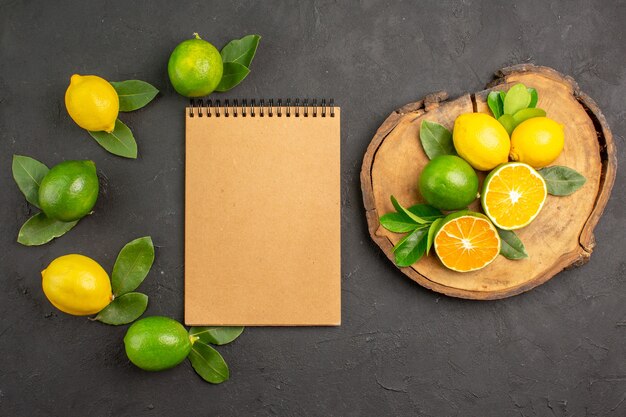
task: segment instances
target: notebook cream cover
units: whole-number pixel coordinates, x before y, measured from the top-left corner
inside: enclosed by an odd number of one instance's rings
[[[340,324],[341,277],[340,264],[340,109],[336,107],[211,107],[187,107],[186,112],[185,274],[185,324],[190,325],[265,325],[280,326]]]

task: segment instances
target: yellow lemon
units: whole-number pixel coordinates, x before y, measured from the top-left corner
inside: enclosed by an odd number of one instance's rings
[[[71,78],[70,84],[66,91],[65,98],[66,108],[71,118],[82,128],[91,131],[101,131],[112,132],[114,129],[119,110],[119,98],[117,92],[109,82],[100,77],[92,75],[82,76],[74,73]]]
[[[477,170],[488,171],[503,163],[507,162],[510,149],[510,141],[508,133],[505,129],[496,119],[489,115],[482,113],[465,113],[456,118],[453,131],[453,140],[455,148],[458,154]]]
[[[97,262],[90,258],[79,254],[70,254],[56,258],[46,269],[41,272],[43,291],[50,302],[57,308],[66,313],[80,316],[94,314],[100,311],[110,303],[113,298],[110,279],[106,272]]]
[[[518,125],[513,132],[511,138],[511,146],[510,155],[513,160],[525,163],[537,169],[548,165],[558,158],[564,147],[564,126],[547,117],[536,117],[527,120]]]

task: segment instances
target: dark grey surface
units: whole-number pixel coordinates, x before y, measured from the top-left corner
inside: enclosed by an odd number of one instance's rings
[[[625,190],[623,170],[619,171],[612,198],[596,230],[597,245],[590,262],[580,269],[563,272],[546,284],[524,295],[496,302],[473,302],[444,297],[420,287],[398,272],[367,236],[359,182],[361,158],[377,127],[392,110],[436,90],[447,90],[452,96],[483,88],[494,70],[513,63],[530,62],[550,66],[573,77],[602,108],[614,132],[620,161],[624,161],[626,74],[626,5],[624,1],[418,2],[262,2],[172,1],[44,2],[3,0],[0,4],[0,268],[0,416],[230,416],[259,415],[302,416],[626,416]],[[231,381],[217,387],[202,382],[187,362],[170,372],[146,373],[129,364],[121,344],[126,327],[110,327],[60,313],[49,304],[41,291],[39,271],[57,256],[75,251],[90,255],[110,270],[120,246],[133,238],[150,234],[158,247],[156,263],[141,289],[151,297],[148,312],[183,319],[183,246],[184,98],[176,95],[168,81],[165,64],[173,47],[196,31],[217,45],[251,32],[264,36],[250,77],[227,97],[334,97],[342,106],[342,302],[343,326],[336,328],[248,328],[237,342],[220,349],[231,367]],[[42,247],[25,248],[14,242],[20,225],[32,214],[11,177],[11,157],[15,153],[33,156],[51,166],[65,159],[91,158],[106,177],[95,213],[62,238]],[[143,79],[162,89],[157,101],[140,111],[122,116],[137,136],[141,156],[135,161],[110,156],[68,118],[62,100],[71,73],[95,73],[112,80]]]

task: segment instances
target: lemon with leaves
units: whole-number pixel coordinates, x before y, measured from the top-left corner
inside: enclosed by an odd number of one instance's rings
[[[564,148],[564,127],[559,123],[547,117],[536,117],[527,120],[518,125],[513,132],[511,138],[511,146],[510,155],[512,160],[525,163],[537,169],[547,166],[556,160]]]
[[[506,130],[496,119],[489,115],[484,113],[466,113],[461,115],[455,120],[453,132],[453,140],[454,146],[458,154],[470,164],[473,168],[483,171],[487,171],[492,169],[499,165],[508,161],[510,146],[511,146],[509,136]]]
[[[74,73],[71,77],[69,86],[66,91],[65,98],[65,102],[66,108],[71,118],[82,128],[91,131],[105,131],[110,133],[114,130],[115,124],[119,111],[119,98],[117,93],[113,86],[107,81],[99,76],[91,75],[82,76]]]
[[[191,351],[192,343],[186,329],[179,323],[171,318],[159,316],[151,316],[137,321],[130,326],[124,338],[125,351],[131,362],[143,370],[152,371],[158,371],[174,367],[183,361]]]
[[[94,206],[97,200],[99,189],[99,182],[94,162],[89,160],[80,161],[65,161],[53,167],[46,175],[41,182],[38,193],[38,201],[41,208],[47,217],[66,222],[78,220],[88,214]]]
[[[42,278],[42,285],[44,293],[50,302],[58,309],[68,314],[80,316],[95,314],[105,308],[113,299],[110,279],[105,270],[95,261],[89,257],[77,254],[70,254],[56,258],[50,263],[48,267],[41,272]]]
[[[223,71],[223,62],[219,51],[210,43],[200,38],[198,34],[194,32],[194,38],[182,42],[175,48],[170,57],[168,63],[168,75],[173,86],[178,93],[186,97],[202,97],[208,95],[216,89],[222,79]]]

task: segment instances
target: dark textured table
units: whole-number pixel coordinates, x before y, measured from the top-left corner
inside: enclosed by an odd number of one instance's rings
[[[612,198],[596,230],[597,245],[588,265],[562,273],[544,285],[510,300],[475,302],[448,298],[421,288],[396,270],[367,236],[358,174],[364,151],[378,126],[392,110],[438,89],[454,95],[482,89],[497,68],[524,61],[550,66],[577,79],[582,89],[598,102],[613,130],[620,162],[624,161],[626,74],[626,5],[625,1],[421,2],[169,2],[0,1],[0,211],[0,416],[8,416],[353,416],[626,416],[626,228],[624,170],[619,170]],[[167,79],[166,64],[171,49],[195,31],[220,47],[229,39],[256,32],[264,36],[249,79],[223,97],[333,97],[342,107],[342,327],[333,328],[248,328],[236,342],[220,349],[231,368],[231,380],[217,387],[202,382],[188,363],[161,373],[145,373],[128,362],[121,342],[127,326],[111,327],[58,312],[42,294],[39,271],[58,255],[77,251],[97,259],[109,271],[122,244],[138,236],[151,235],[158,247],[155,265],[141,288],[150,296],[149,315],[166,315],[183,320],[184,98],[176,95]],[[14,153],[32,156],[51,166],[65,159],[94,159],[104,180],[95,212],[64,237],[42,247],[22,247],[15,241],[19,227],[32,213],[11,177],[11,158]],[[162,90],[150,107],[122,116],[137,137],[141,155],[135,161],[108,155],[68,117],[62,99],[72,73],[97,74],[111,80],[144,79]]]

